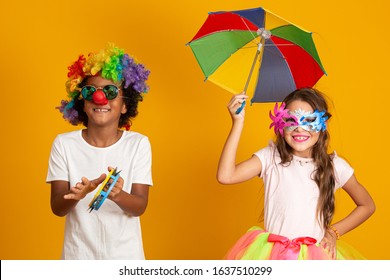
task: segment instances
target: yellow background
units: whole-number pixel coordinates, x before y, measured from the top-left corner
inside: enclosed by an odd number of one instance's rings
[[[333,149],[348,160],[355,169],[357,177],[375,199],[377,211],[367,222],[342,238],[364,254],[369,259],[389,259],[390,254],[388,218],[390,207],[388,131],[389,77],[389,30],[388,5],[386,0],[358,1],[342,1],[338,0],[318,1],[307,0],[179,1],[72,0],[62,1],[37,0],[33,1],[8,1],[3,5],[0,19],[1,61],[0,69],[2,110],[0,219],[0,259],[58,259],[61,251],[64,219],[52,215],[49,204],[50,187],[45,182],[48,159],[52,141],[57,134],[77,129],[64,121],[55,108],[66,95],[64,85],[68,67],[80,54],[100,50],[109,40],[133,54],[151,70],[150,90],[140,107],[140,114],[134,121],[133,129],[149,136],[153,150],[153,175],[155,184],[151,189],[148,210],[141,218],[146,258],[151,259],[221,259],[230,246],[250,227],[259,221],[262,200],[260,179],[255,179],[239,185],[223,186],[218,184],[215,177],[219,155],[230,127],[230,118],[225,106],[232,95],[209,82],[203,82],[204,78],[190,49],[185,44],[195,35],[210,11],[243,9],[261,6],[313,32],[318,51],[328,75],[320,79],[317,88],[328,94],[333,101],[332,112],[334,116],[330,123]],[[273,133],[269,128],[268,112],[274,104],[255,104],[247,107],[246,126],[242,136],[238,159],[245,159],[272,139]],[[344,216],[353,208],[353,201],[341,190],[337,195],[336,220]]]

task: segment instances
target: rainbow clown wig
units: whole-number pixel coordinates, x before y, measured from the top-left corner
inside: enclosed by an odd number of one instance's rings
[[[143,100],[142,94],[147,92],[149,88],[146,82],[150,73],[150,71],[145,68],[143,64],[136,62],[134,58],[123,52],[125,51],[110,43],[105,48],[97,53],[91,53],[86,57],[80,55],[77,61],[68,67],[68,79],[66,83],[66,90],[68,94],[69,100],[61,100],[61,106],[56,107],[63,115],[63,117],[73,125],[84,124],[86,127],[88,123],[88,118],[83,109],[84,105],[84,100],[81,93],[81,89],[85,84],[88,77],[99,75],[104,78],[111,80],[116,83],[120,82],[123,89],[124,101],[126,105],[127,112],[121,116],[119,123],[119,128],[124,127],[128,130],[131,123],[130,119],[136,116],[138,112],[137,110],[138,102]]]

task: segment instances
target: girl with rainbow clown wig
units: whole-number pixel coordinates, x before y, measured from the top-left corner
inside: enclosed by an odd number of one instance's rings
[[[335,153],[328,154],[329,133],[326,126],[331,116],[325,99],[322,93],[312,88],[297,89],[288,95],[280,106],[276,104],[273,113],[270,112],[271,124],[276,135],[276,140],[270,142],[269,146],[261,149],[248,159],[236,164],[236,153],[244,123],[245,109],[236,115],[237,110],[248,97],[244,93],[235,95],[229,102],[228,107],[232,120],[232,126],[221,155],[217,173],[218,181],[223,184],[237,184],[259,176],[264,181],[264,227],[254,226],[248,230],[227,253],[226,259],[262,259],[283,260],[314,259],[363,259],[362,255],[344,242],[340,241],[341,236],[360,225],[375,212],[375,204],[367,191],[356,179],[353,168],[343,159]],[[340,188],[346,191],[356,205],[349,215],[337,222],[333,221],[335,205],[335,191]]]
[[[52,145],[46,182],[51,184],[51,207],[54,214],[60,216],[66,216],[62,259],[145,259],[144,255],[139,216],[143,214],[147,207],[149,188],[152,184],[151,166],[152,162],[150,143],[148,137],[130,130],[131,120],[137,115],[138,102],[143,100],[143,94],[148,91],[147,79],[150,73],[145,67],[112,43],[108,43],[105,49],[87,56],[82,55],[69,67],[68,78],[66,85],[69,100],[63,100],[58,108],[64,118],[73,125],[83,124],[86,128],[58,135]],[[91,203],[102,190],[104,183],[110,184],[110,193],[105,189],[108,198],[97,208],[90,208]],[[113,171],[116,176],[115,181],[111,175]]]

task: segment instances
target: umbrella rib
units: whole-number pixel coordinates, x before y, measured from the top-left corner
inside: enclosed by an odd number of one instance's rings
[[[253,34],[249,27],[244,20],[242,16],[240,16],[241,19],[244,24],[253,37],[254,41],[256,41],[256,38]],[[260,41],[256,44],[258,45],[260,42]]]
[[[264,47],[275,46],[296,46],[293,44],[264,44]],[[242,49],[250,48],[254,48],[256,46],[246,46],[242,47]]]
[[[293,44],[266,44],[263,46],[296,46]]]

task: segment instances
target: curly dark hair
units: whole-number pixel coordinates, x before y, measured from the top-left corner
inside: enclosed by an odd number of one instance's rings
[[[127,88],[123,88],[124,82],[121,85],[121,89],[123,93],[125,105],[128,112],[121,114],[118,126],[118,128],[126,127],[132,124],[131,120],[138,115],[138,102],[143,101],[143,94],[133,89],[131,83]],[[86,128],[88,125],[88,119],[87,115],[84,111],[84,98],[75,100],[74,108],[78,114],[78,119]],[[83,87],[87,82],[87,77],[80,83],[80,87]]]

